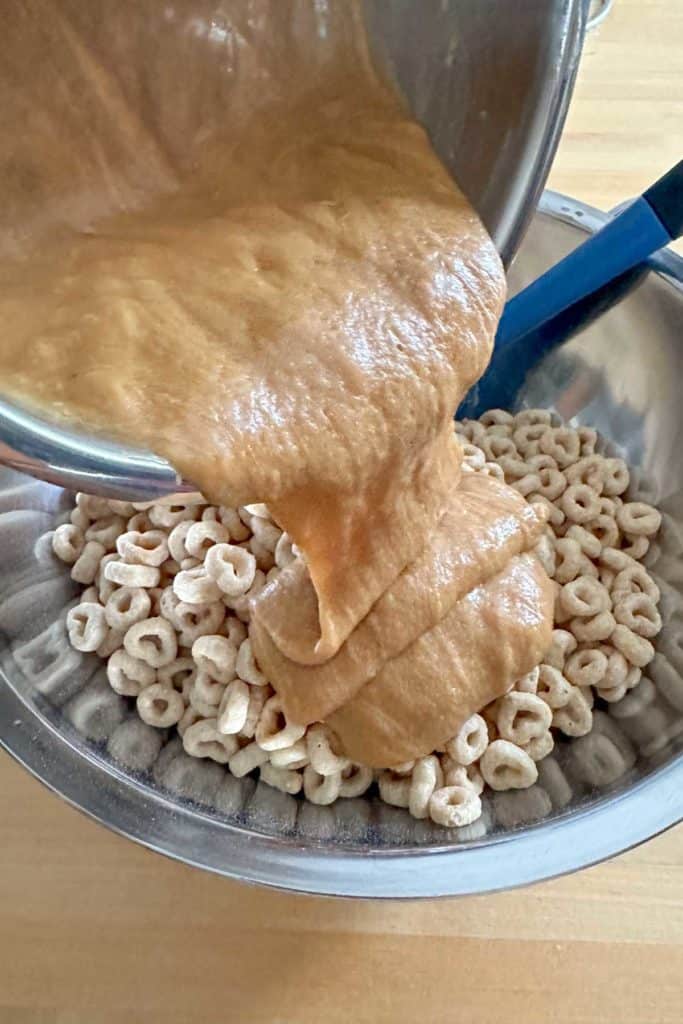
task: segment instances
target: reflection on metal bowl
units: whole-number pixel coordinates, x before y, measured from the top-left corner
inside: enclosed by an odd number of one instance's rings
[[[562,743],[540,764],[539,781],[529,790],[488,794],[480,821],[451,832],[372,799],[340,800],[332,807],[315,807],[248,778],[235,780],[216,764],[188,758],[178,740],[144,725],[108,685],[100,661],[70,649],[63,624],[74,586],[45,539],[35,543],[59,513],[65,496],[56,488],[7,470],[0,477],[0,552],[4,561],[0,595],[0,629],[5,639],[0,654],[0,741],[48,786],[108,826],[173,857],[233,877],[296,890],[370,897],[416,897],[481,892],[535,881],[590,864],[652,836],[683,817],[683,463],[679,458],[683,420],[678,392],[683,366],[678,334],[683,307],[683,260],[666,253],[620,299],[618,291],[595,298],[603,315],[593,320],[586,309],[584,323],[533,372],[518,397],[519,403],[552,406],[573,422],[594,425],[635,466],[635,495],[657,502],[663,513],[663,527],[648,561],[661,589],[664,625],[657,656],[640,683],[622,702],[597,710],[590,735]],[[571,200],[547,193],[511,275],[514,287],[525,283],[579,242],[583,231],[597,229],[606,217]]]

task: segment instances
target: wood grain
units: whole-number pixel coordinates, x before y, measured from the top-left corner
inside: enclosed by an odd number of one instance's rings
[[[374,904],[297,897],[241,886],[170,862],[105,831],[62,803],[3,755],[0,769],[0,1024],[209,1024],[226,1021],[237,1024],[401,1024],[405,1022],[483,1024],[505,1020],[509,1024],[677,1024],[682,1019],[683,925],[683,829],[679,828],[608,864],[524,891],[457,901]],[[613,14],[587,45],[576,96],[550,185],[605,209],[640,190],[680,156],[683,119],[683,0],[617,0]]]

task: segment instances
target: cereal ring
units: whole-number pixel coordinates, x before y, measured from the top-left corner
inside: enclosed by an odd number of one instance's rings
[[[85,544],[85,538],[83,530],[71,523],[64,523],[56,528],[52,536],[52,549],[57,557],[67,564],[72,565],[76,562],[83,551]]]
[[[95,652],[107,635],[107,627],[103,607],[97,603],[80,603],[68,611],[66,619],[66,627],[70,644],[75,650],[83,652]]]
[[[615,619],[610,611],[604,611],[589,618],[573,618],[570,622],[570,628],[576,639],[582,643],[591,643],[597,641],[609,639],[615,626]]]
[[[111,583],[130,588],[152,588],[158,586],[160,579],[160,570],[156,567],[124,562],[114,557],[111,561],[107,562],[104,568],[104,578]]]
[[[483,792],[485,783],[477,764],[472,764],[465,766],[462,765],[450,764],[445,775],[445,786],[470,786],[478,796]]]
[[[524,750],[533,761],[537,762],[541,761],[551,753],[554,747],[554,739],[552,733],[548,730],[538,736],[532,738],[529,742],[524,745]]]
[[[250,540],[244,544],[242,550],[250,552],[255,558],[257,568],[266,573],[275,566],[274,553],[256,537],[252,536]]]
[[[238,740],[232,736],[225,736],[218,732],[215,718],[207,718],[198,721],[186,728],[182,739],[185,752],[191,756],[199,758],[208,758],[220,764],[226,764],[239,749]]]
[[[173,662],[177,654],[177,641],[175,631],[168,621],[160,617],[155,617],[136,623],[130,627],[124,638],[124,647],[129,654],[143,661],[154,668],[160,668]]]
[[[641,570],[642,568],[638,563],[626,553],[611,546],[604,546],[599,557],[599,562],[618,573],[626,569],[636,567]]]
[[[465,721],[456,735],[446,745],[446,751],[458,763],[465,766],[479,759],[488,745],[488,731],[485,720],[478,714],[474,714]]]
[[[86,585],[92,584],[95,580],[102,558],[106,555],[106,550],[104,546],[96,541],[86,541],[81,552],[72,567],[71,573],[71,577],[74,581]]]
[[[581,458],[572,465],[568,466],[565,471],[566,480],[570,484],[581,484],[589,486],[597,494],[601,496],[604,484],[603,458],[596,455]]]
[[[218,601],[221,596],[221,590],[215,580],[211,577],[203,566],[197,566],[178,573],[173,579],[172,587],[175,594],[183,604],[206,605]]]
[[[215,679],[211,674],[202,669],[198,669],[195,678],[192,689],[198,700],[211,707],[216,708],[220,705],[225,689],[226,683]]]
[[[150,530],[145,532],[129,531],[123,533],[116,539],[116,549],[124,562],[139,565],[152,566],[158,568],[169,556],[167,535],[162,530]]]
[[[186,657],[178,657],[158,670],[157,675],[158,681],[166,686],[170,686],[182,695],[185,700],[189,702],[189,697],[196,675],[196,667],[192,658]]]
[[[280,768],[276,767],[271,764],[266,763],[260,767],[259,774],[259,779],[266,784],[283,792],[293,795],[297,794],[302,789],[303,781],[303,777],[300,772],[286,768]]]
[[[518,457],[508,456],[502,456],[496,460],[504,472],[506,481],[512,481],[523,478],[529,474],[529,468],[527,462]]]
[[[603,653],[606,658],[607,662],[603,677],[599,684],[602,689],[606,689],[619,686],[625,682],[629,671],[629,665],[623,654],[611,645],[603,643],[597,648]]]
[[[191,554],[186,547],[186,539],[190,529],[197,524],[192,520],[184,520],[178,524],[173,528],[168,536],[168,547],[170,556],[178,563],[180,563]]]
[[[130,502],[113,499],[107,499],[107,504],[111,512],[127,520],[134,515],[136,511],[133,504]]]
[[[573,737],[583,736],[591,731],[593,718],[591,708],[583,690],[576,686],[571,688],[570,700],[563,706],[554,711],[552,724],[566,735]]]
[[[498,425],[512,426],[514,419],[513,415],[508,411],[500,409],[491,409],[483,413],[479,420],[482,425],[487,428]]]
[[[216,634],[211,635],[204,635],[195,640],[192,646],[192,655],[199,669],[207,673],[221,683],[226,684],[234,678],[237,655],[237,648],[226,637]]]
[[[258,541],[259,545],[271,554],[274,554],[278,542],[283,532],[270,520],[256,516],[252,521],[252,530],[254,539]]]
[[[447,786],[435,790],[429,801],[429,816],[435,823],[447,827],[461,827],[471,824],[481,816],[482,807],[480,798],[471,787],[457,786]]]
[[[215,582],[221,592],[231,597],[239,597],[245,595],[254,583],[256,571],[256,559],[253,553],[238,546],[226,543],[220,543],[211,548],[207,554],[205,561],[205,569],[208,574]]]
[[[83,492],[77,492],[75,499],[77,508],[90,520],[96,520],[104,517],[108,515],[110,511],[108,500],[94,495],[90,495]]]
[[[131,656],[124,649],[118,649],[109,657],[106,668],[107,678],[113,690],[123,696],[132,697],[137,697],[142,689],[153,684],[156,679],[156,671],[144,662]]]
[[[321,775],[328,775],[343,771],[351,763],[340,750],[338,740],[328,727],[321,723],[315,723],[309,727],[306,736],[308,759],[315,770]]]
[[[636,560],[640,560],[644,559],[650,547],[650,539],[642,535],[637,536],[630,534],[624,534],[624,538],[622,544],[622,551]]]
[[[303,771],[303,782],[304,794],[309,801],[320,806],[330,805],[339,797],[341,786],[341,772],[325,776],[320,775],[309,764]]]
[[[573,689],[561,670],[548,663],[544,663],[539,666],[539,677],[537,689],[537,696],[547,704],[553,710],[563,707],[569,702]]]
[[[219,522],[205,520],[196,523],[192,523],[185,537],[184,546],[189,556],[203,560],[209,549],[216,544],[229,542],[230,538],[229,530]]]
[[[380,772],[377,780],[381,799],[389,805],[408,809],[410,798],[411,776],[396,776],[393,771],[389,770]]]
[[[192,647],[195,641],[201,636],[216,634],[221,626],[225,616],[225,609],[221,602],[214,602],[204,605],[188,604],[180,601],[175,608],[175,623],[179,631],[178,641],[181,646]]]
[[[113,628],[125,631],[132,625],[147,618],[151,607],[151,599],[149,593],[143,588],[122,587],[112,593],[106,603],[104,612],[107,623]]]
[[[598,437],[597,431],[592,428],[584,426],[578,426],[577,431],[580,442],[582,456],[590,456],[595,453]]]
[[[551,501],[555,501],[560,497],[567,487],[567,482],[564,476],[558,469],[548,468],[542,468],[537,471],[539,480],[539,485],[536,491]]]
[[[540,438],[540,451],[554,458],[561,470],[576,462],[580,455],[580,441],[576,431],[569,427],[549,427]]]
[[[86,540],[94,540],[103,545],[108,552],[114,550],[117,538],[127,529],[126,521],[121,517],[110,514],[90,524],[85,533]]]
[[[179,523],[185,520],[191,520],[196,521],[200,516],[200,509],[199,505],[178,504],[164,505],[160,503],[154,503],[148,511],[149,519],[154,526],[170,530]]]
[[[496,462],[500,458],[504,456],[509,456],[515,459],[518,457],[517,449],[515,444],[511,437],[504,437],[493,435],[487,435],[482,443],[482,450],[487,459]],[[483,468],[483,460],[482,463],[475,468]]]
[[[289,746],[304,735],[306,728],[295,723],[288,722],[284,714],[281,697],[277,694],[267,700],[256,728],[255,735],[256,742],[264,749],[270,751]]]
[[[185,709],[183,698],[178,692],[171,687],[160,683],[154,683],[143,688],[137,696],[136,706],[139,717],[147,724],[159,728],[167,728],[178,723],[182,717]]]
[[[411,816],[417,819],[423,819],[429,817],[429,802],[434,792],[438,787],[443,785],[443,773],[438,759],[434,754],[417,759],[411,778],[409,792],[408,809]]]
[[[593,533],[588,529],[573,522],[566,533],[565,537],[576,541],[584,554],[588,557],[594,559],[598,558],[603,546],[600,538]]]
[[[480,762],[480,769],[486,783],[493,789],[497,791],[528,788],[536,782],[538,773],[535,763],[527,753],[510,741],[503,739],[497,739],[488,746]]]
[[[624,533],[638,537],[652,537],[657,533],[661,525],[661,515],[658,510],[643,502],[626,502],[616,511],[616,519],[619,526]]]
[[[520,410],[514,417],[514,423],[518,426],[535,426],[540,425],[547,427],[552,425],[552,415],[548,409],[533,408]]]
[[[255,687],[251,686],[249,689],[249,706],[245,722],[240,731],[239,736],[250,739],[254,736],[264,707],[268,699],[272,696],[273,692],[270,686],[260,687]]]
[[[248,685],[239,679],[235,679],[228,684],[223,692],[218,712],[217,727],[220,734],[236,734],[241,732],[247,720],[250,693]]]
[[[257,743],[253,742],[238,750],[230,758],[228,764],[229,770],[232,775],[237,778],[241,778],[267,762],[269,758],[269,753],[259,747]]]
[[[505,476],[501,467],[495,462],[486,462],[483,468],[480,472],[485,475],[492,477],[502,482],[505,482]]]
[[[627,490],[630,478],[628,468],[626,464],[622,459],[616,458],[606,458],[603,462],[603,493],[608,497],[619,495],[623,493]]]
[[[514,689],[519,692],[525,693],[536,694],[538,688],[540,673],[540,666],[537,666],[516,681],[514,685]]]
[[[478,446],[481,446],[481,442],[486,438],[487,434],[486,428],[477,420],[463,420],[458,424],[461,430],[462,436],[466,437],[469,441]]]
[[[352,764],[343,771],[342,770],[339,796],[345,798],[354,798],[363,795],[372,784],[373,780],[373,770],[366,766],[357,764]]]
[[[583,648],[570,656],[565,667],[564,673],[569,681],[576,686],[598,686],[602,684],[606,677],[608,669],[608,658],[605,652],[598,648]]]
[[[653,638],[661,631],[662,621],[654,601],[647,595],[643,593],[621,594],[615,604],[614,615],[617,622],[627,627],[640,637]]]
[[[522,746],[548,730],[552,721],[552,713],[547,703],[537,695],[515,691],[511,691],[500,700],[496,720],[498,730],[502,738]]]
[[[276,750],[271,752],[270,758],[270,762],[274,767],[285,768],[289,768],[295,770],[306,767],[309,762],[306,740],[307,738],[303,737],[290,746]]]
[[[563,511],[556,505],[551,502],[544,496],[537,493],[527,495],[527,501],[531,504],[541,506],[545,510],[546,516],[546,521],[556,530],[560,529],[565,522],[566,517]]]
[[[578,578],[581,573],[585,558],[577,541],[571,538],[566,537],[555,540],[556,566],[554,577],[559,584],[566,584]]]
[[[530,470],[539,474],[541,470],[545,469],[558,470],[558,465],[554,458],[547,454],[540,452],[539,454],[532,456],[527,459],[527,465]],[[563,486],[566,486],[566,480],[563,479]]]
[[[599,515],[599,501],[596,492],[586,484],[570,484],[559,499],[560,506],[570,521],[580,524],[588,523]]]
[[[540,493],[540,478],[537,474],[527,473],[523,477],[512,480],[509,485],[519,493],[523,498],[532,493]]]
[[[235,617],[226,617],[223,624],[223,633],[237,649],[240,645],[247,637],[247,629],[243,622]]]
[[[243,523],[238,514],[237,509],[224,506],[219,506],[218,510],[220,522],[228,529],[230,536],[230,540],[237,543],[248,539],[250,532],[249,527]]]
[[[572,617],[589,618],[605,611],[609,611],[611,604],[609,593],[597,579],[591,577],[581,576],[563,585],[560,595],[560,604],[567,615]]]
[[[151,521],[147,512],[142,511],[138,512],[129,519],[127,523],[127,532],[144,533],[154,529],[154,525]]]
[[[263,686],[269,684],[265,676],[261,671],[255,659],[250,639],[246,639],[241,644],[238,650],[236,661],[235,670],[238,677],[254,686]]]
[[[293,545],[291,537],[285,532],[283,532],[277,543],[274,554],[276,568],[284,568],[294,560],[296,556],[293,551]]]
[[[609,638],[612,645],[623,654],[631,664],[639,668],[645,667],[652,659],[654,655],[654,648],[648,639],[635,633],[625,625],[617,624]]]

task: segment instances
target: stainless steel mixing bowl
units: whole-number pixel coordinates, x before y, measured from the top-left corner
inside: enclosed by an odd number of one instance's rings
[[[506,262],[514,254],[542,189],[563,124],[583,39],[588,0],[420,0],[363,0],[366,23],[377,60],[390,70],[418,119],[427,127],[437,151],[483,218]],[[175,0],[174,4],[142,7],[133,0],[101,4],[97,17],[92,17],[93,5],[82,0],[60,0],[59,38],[48,40],[38,12],[42,3],[52,8],[52,0],[35,0],[30,18],[18,4],[8,12],[0,40],[0,67],[4,48],[21,43],[39,67],[51,45],[59,45],[64,30],[79,41],[80,48],[118,84],[130,109],[146,100],[146,74],[154,79],[161,53],[179,68],[172,87],[183,90],[183,56],[203,53],[202,70],[218,87],[230,68],[230,35],[225,11],[247,0]],[[49,481],[110,496],[146,497],[183,488],[169,464],[149,453],[132,451],[93,437],[74,434],[32,416],[20,408],[0,400],[0,461]],[[40,143],[30,132],[45,133],[44,117],[14,121],[8,111],[3,145],[8,157],[0,169],[17,179],[25,152]],[[65,86],[65,115],[72,123],[82,103],[85,123],[92,121],[89,97]],[[147,39],[149,62],[140,72],[142,88],[130,90],[131,55],[143,50]],[[80,143],[89,152],[103,141],[86,133]],[[339,0],[315,0],[323,31],[327,4]],[[94,125],[106,140],[106,117]],[[74,177],[73,188],[84,187]],[[58,202],[69,202],[59,193]]]
[[[218,765],[188,758],[179,742],[140,723],[126,700],[111,692],[97,658],[70,650],[63,621],[75,588],[44,537],[66,499],[61,490],[6,469],[0,475],[0,626],[4,639],[0,653],[0,741],[42,781],[102,823],[160,852],[232,877],[308,892],[371,897],[423,897],[480,892],[536,881],[601,860],[650,837],[683,818],[683,462],[680,458],[683,418],[679,395],[683,358],[679,337],[683,305],[683,261],[671,253],[656,258],[652,270],[619,300],[619,290],[598,298],[599,308],[616,303],[548,356],[525,386],[517,401],[553,406],[574,422],[595,425],[635,467],[634,493],[658,502],[664,513],[662,532],[652,551],[651,570],[661,583],[664,625],[657,660],[624,702],[596,712],[592,734],[560,745],[540,765],[540,781],[529,790],[487,796],[481,821],[452,833],[371,799],[341,800],[331,807],[315,807],[249,779],[235,780]],[[513,287],[525,284],[604,222],[605,216],[562,196],[546,194],[512,273]]]

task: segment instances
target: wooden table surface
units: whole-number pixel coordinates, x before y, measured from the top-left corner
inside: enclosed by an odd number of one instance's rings
[[[238,1024],[387,1024],[447,1022],[674,1024],[683,1019],[683,828],[678,828],[609,863],[570,877],[519,892],[463,900],[415,904],[371,904],[296,897],[245,887],[177,865],[105,831],[64,805],[2,754],[0,758],[0,1024],[145,1024],[234,1022]],[[607,22],[589,39],[566,132],[549,184],[605,209],[640,190],[680,157],[683,139],[683,0],[618,0]]]

